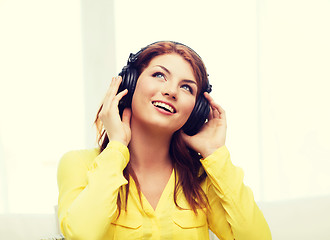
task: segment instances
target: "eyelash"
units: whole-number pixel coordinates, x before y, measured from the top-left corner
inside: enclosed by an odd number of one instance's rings
[[[188,90],[191,94],[193,94],[193,90],[192,89],[189,85],[185,84],[186,85],[182,85],[182,87],[188,87],[187,91]]]
[[[161,72],[154,72],[156,73],[152,74],[152,77],[158,77],[160,74],[162,78],[166,80],[165,74]],[[188,91],[192,94],[193,94],[193,90],[192,87],[187,84],[185,84],[180,87],[185,88],[187,87],[188,88],[187,91]]]
[[[156,77],[159,75],[163,76],[161,77],[165,79],[166,79],[165,76],[166,75],[161,72],[157,72],[155,73],[151,76]]]

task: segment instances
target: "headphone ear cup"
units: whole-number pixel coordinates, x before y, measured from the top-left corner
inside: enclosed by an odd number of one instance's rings
[[[120,85],[117,93],[118,93],[126,89],[128,90],[128,93],[120,100],[119,105],[119,109],[121,113],[124,109],[125,108],[130,108],[131,106],[132,99],[133,95],[135,89],[138,76],[138,73],[136,69],[132,67],[125,66],[121,72],[118,75],[122,77],[122,81]]]
[[[185,124],[182,129],[186,134],[191,136],[196,134],[201,128],[206,121],[208,117],[210,111],[210,107],[209,103],[206,98],[203,95],[198,98],[194,108],[186,123]]]

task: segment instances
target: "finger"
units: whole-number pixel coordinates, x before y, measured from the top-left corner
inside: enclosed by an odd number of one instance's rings
[[[220,115],[220,118],[225,118],[226,116],[225,111],[219,104],[215,104],[215,108],[216,108]]]
[[[214,107],[213,109],[212,107],[213,117],[214,118],[220,118],[220,113],[218,109]]]
[[[123,112],[122,119],[123,123],[130,127],[131,111],[131,109],[129,108],[125,108]]]
[[[211,108],[212,111],[210,111],[212,115],[212,117],[217,118],[222,118],[222,114],[223,115],[225,114],[225,112],[221,106],[215,102],[213,98],[206,92],[204,94],[205,98],[209,101]]]
[[[118,89],[122,80],[120,76],[118,77],[113,77],[110,85],[103,102],[104,107],[107,109],[110,107],[112,102],[118,91]]]
[[[126,90],[125,88],[124,90],[118,93],[113,99],[111,103],[111,106],[115,106],[118,107],[119,102],[128,92],[127,88]]]
[[[114,94],[111,92],[115,91],[113,90],[113,86],[115,81],[115,77],[113,77],[110,83],[109,87],[103,100],[103,108],[109,109],[108,108],[109,106],[112,100],[112,99],[109,98]]]
[[[220,105],[216,103],[212,97],[211,97],[209,93],[205,92],[204,94],[205,98],[209,101],[210,106],[214,109],[214,108],[218,108]]]
[[[118,76],[114,78],[110,85],[109,98],[111,100],[115,97],[118,92],[119,87],[121,83],[122,79],[120,76]]]
[[[208,121],[212,120],[213,118],[213,110],[211,106],[210,105],[210,109],[208,117]]]
[[[205,92],[204,91],[204,95],[205,97],[208,101],[211,106],[215,104],[215,102],[212,97],[211,97],[209,93]]]
[[[219,106],[220,114],[220,119],[224,120],[226,123],[227,119],[226,121],[226,115],[224,110]]]
[[[209,120],[213,119],[213,111],[211,103],[213,100],[211,96],[206,92],[204,92],[204,95],[207,100],[208,101],[210,105],[210,109],[208,117],[208,121]]]
[[[209,121],[210,120],[214,118],[218,118],[220,117],[220,113],[218,109],[217,110],[217,105],[212,97],[206,92],[204,94],[205,97],[208,101],[210,105]]]

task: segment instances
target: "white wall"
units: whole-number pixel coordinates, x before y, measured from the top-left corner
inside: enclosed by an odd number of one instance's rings
[[[226,110],[228,118],[228,145],[234,163],[244,169],[247,183],[252,187],[257,200],[267,201],[330,194],[330,177],[328,173],[330,156],[328,94],[330,76],[329,21],[329,1],[262,0],[248,1],[241,0],[227,1],[167,1],[129,0],[103,1],[97,4],[92,1],[43,1],[1,0],[0,5],[0,145],[0,212],[52,212],[57,200],[56,171],[57,163],[62,154],[68,150],[93,146],[94,142],[92,123],[97,109],[110,80],[126,63],[129,54],[154,41],[167,39],[183,42],[197,51],[205,61],[213,88],[213,96]]]
[[[264,187],[264,200],[275,200],[299,198],[330,194],[330,129],[329,125],[330,121],[329,105],[330,101],[329,91],[330,87],[330,26],[330,2],[322,0],[311,1],[283,0],[269,1],[260,1],[259,43],[260,86],[261,98],[260,105],[261,115],[262,145],[261,145],[263,164],[262,178]]]
[[[71,149],[84,147],[85,140],[84,117],[84,97],[82,77],[82,52],[80,6],[80,1],[76,0],[72,1],[16,0],[7,1],[3,0],[0,3],[0,113],[0,137],[1,141],[0,160],[1,173],[0,180],[0,212],[17,213],[35,213],[52,212],[57,201],[56,169],[58,160],[63,153]]]

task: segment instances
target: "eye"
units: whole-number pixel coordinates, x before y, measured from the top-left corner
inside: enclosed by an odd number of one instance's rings
[[[189,91],[192,95],[193,91],[192,87],[186,84],[184,85],[183,85],[180,87],[188,91]]]
[[[165,75],[161,72],[157,72],[152,75],[152,76],[157,78],[161,78],[165,79]]]

